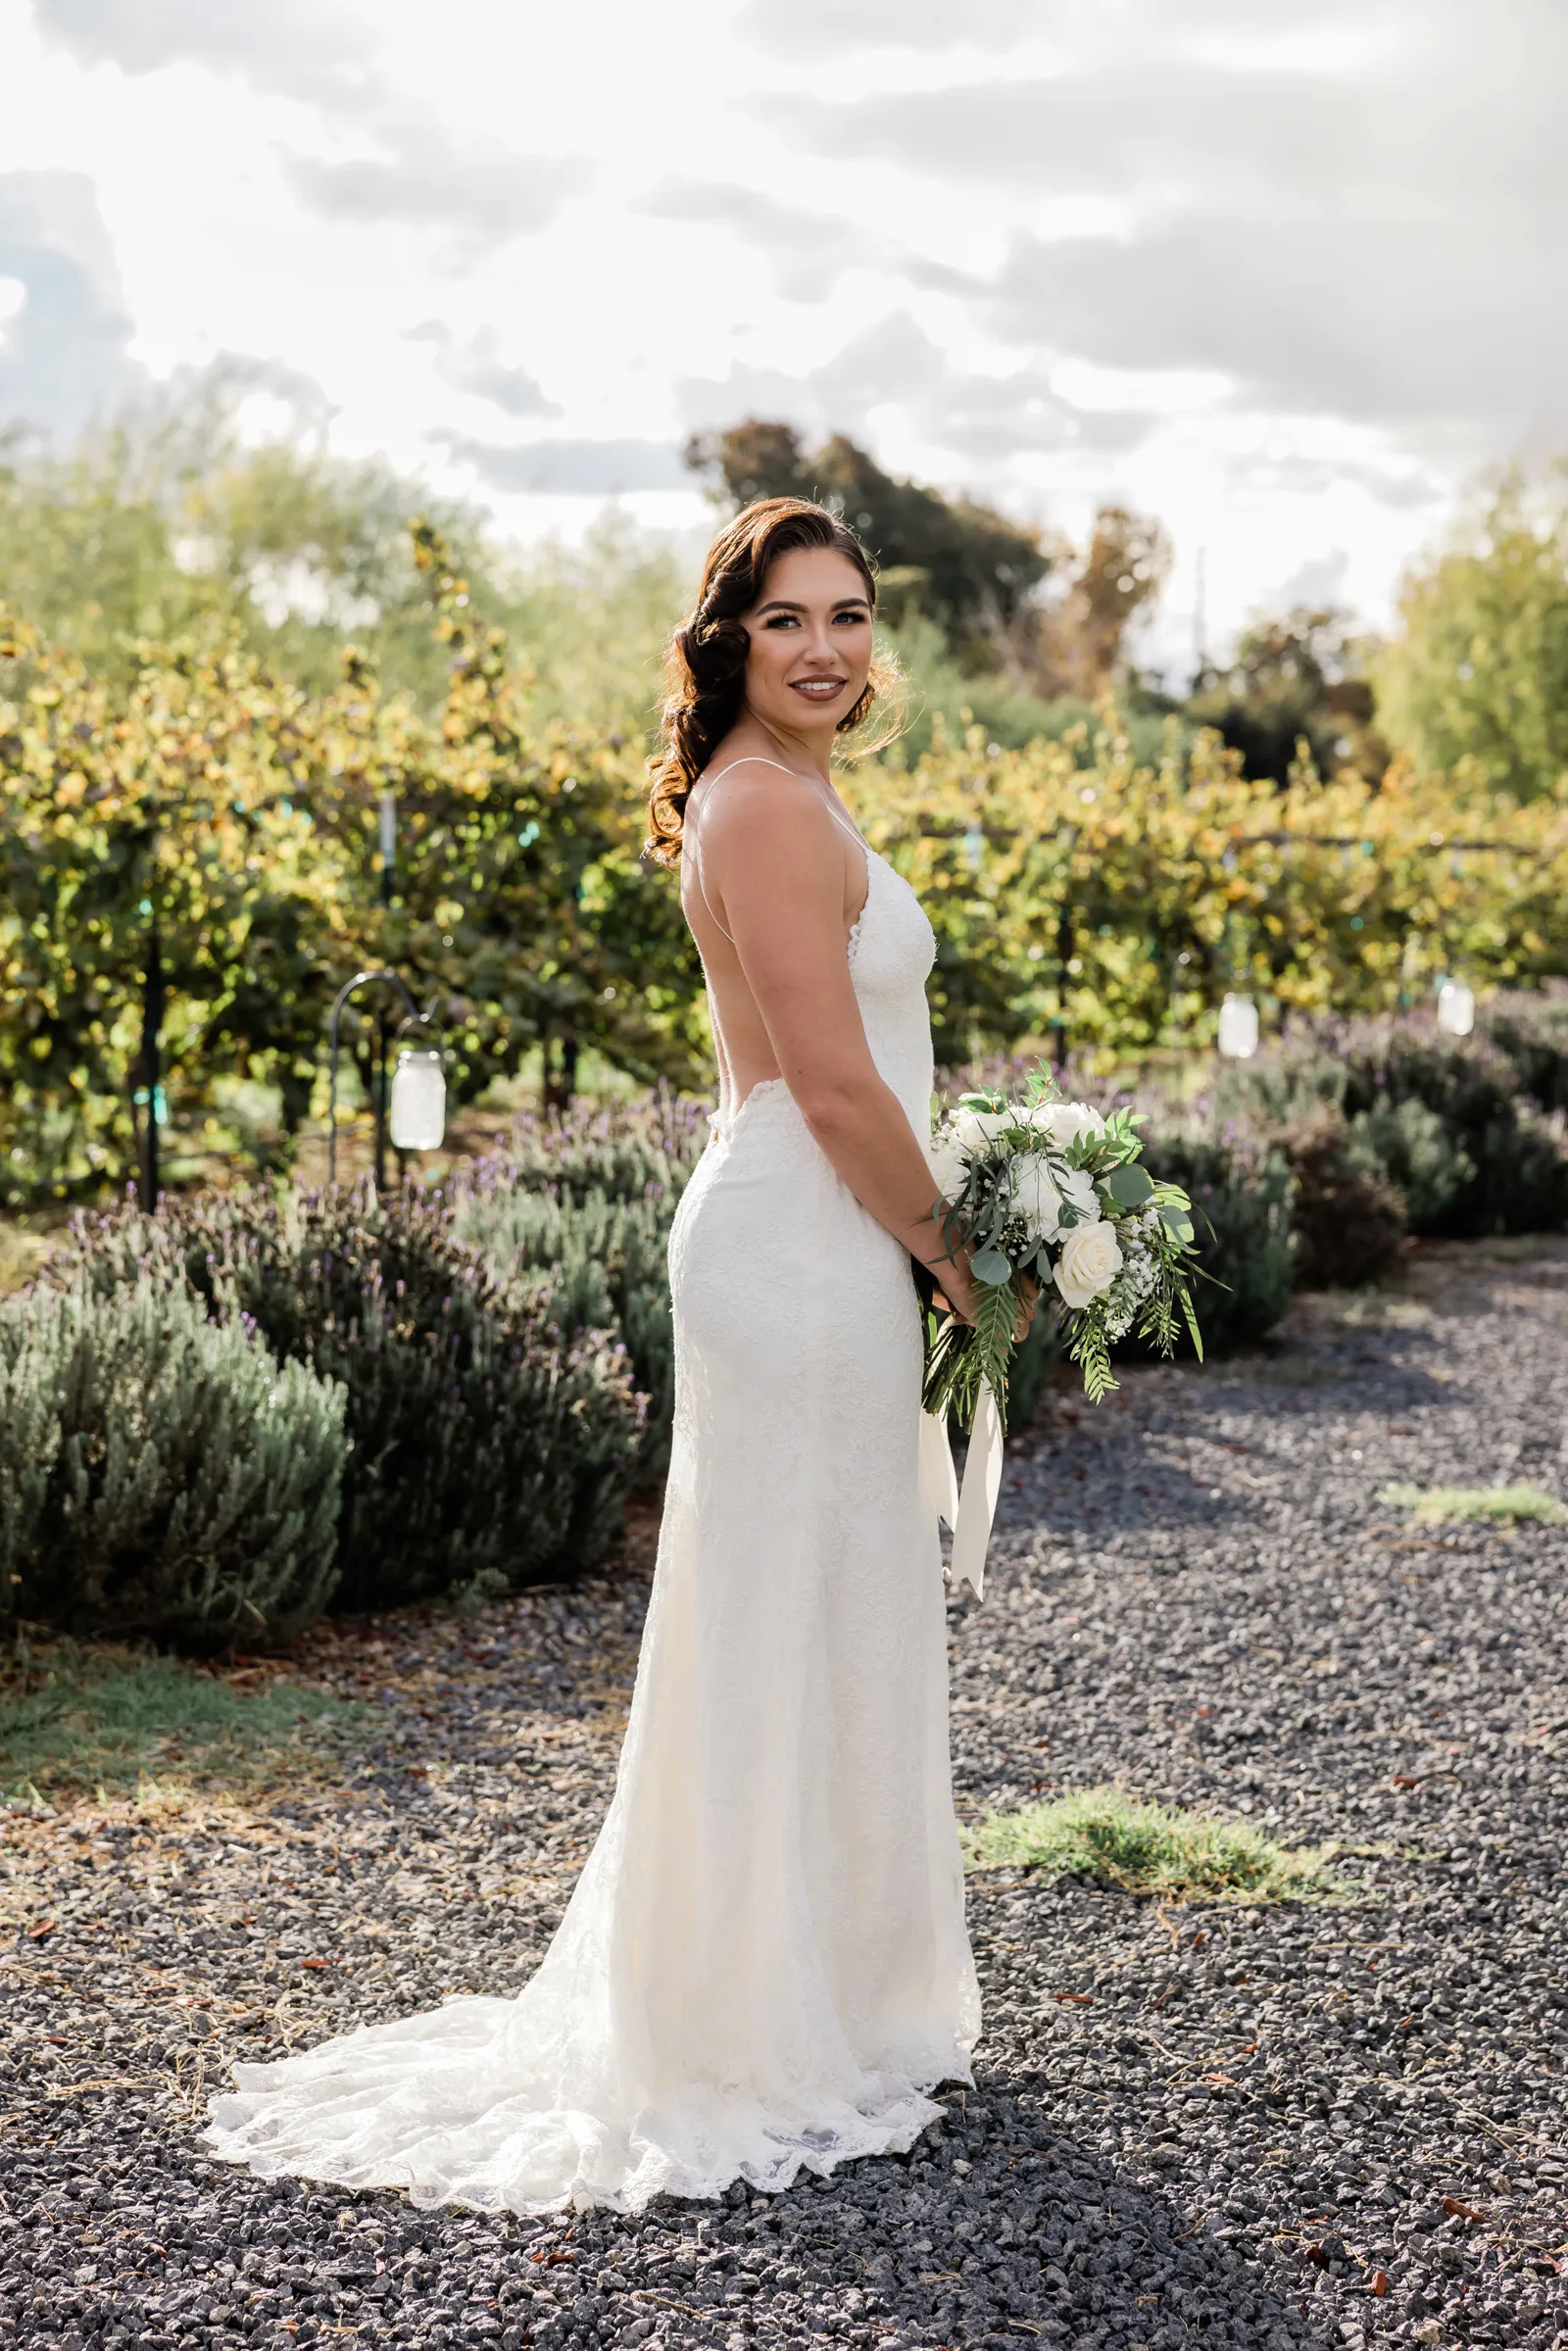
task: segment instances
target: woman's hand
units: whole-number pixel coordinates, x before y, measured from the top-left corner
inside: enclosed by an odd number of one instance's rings
[[[978,1302],[978,1287],[970,1271],[971,1246],[960,1243],[951,1248],[940,1223],[934,1219],[927,1222],[909,1242],[912,1250],[927,1267],[936,1286],[934,1302],[938,1310],[953,1313],[960,1322],[973,1325]]]
[[[968,1272],[967,1252],[960,1252],[961,1263],[948,1267],[942,1275],[936,1297],[938,1306],[954,1312],[964,1323],[973,1325],[977,1300],[977,1286]],[[1024,1277],[1022,1293],[1016,1314],[1012,1336],[1015,1345],[1021,1343],[1030,1328],[1038,1307],[1041,1294],[1039,1284],[1030,1277]]]
[[[935,1294],[935,1302],[939,1310],[952,1313],[962,1323],[972,1326],[975,1322],[978,1299],[976,1286],[965,1267],[950,1266]]]

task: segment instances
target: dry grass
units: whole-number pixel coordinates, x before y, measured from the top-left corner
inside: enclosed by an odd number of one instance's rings
[[[34,1279],[64,1236],[64,1223],[59,1220],[21,1220],[0,1217],[0,1297],[20,1291]]]
[[[1379,1490],[1378,1502],[1410,1510],[1415,1524],[1428,1525],[1481,1521],[1508,1524],[1523,1522],[1557,1524],[1568,1522],[1568,1509],[1541,1489],[1526,1485],[1489,1489],[1443,1487],[1424,1490],[1408,1485],[1393,1485]]]

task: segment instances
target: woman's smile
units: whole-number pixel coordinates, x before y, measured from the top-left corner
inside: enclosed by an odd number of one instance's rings
[[[810,702],[825,704],[837,698],[849,681],[843,676],[817,676],[791,681],[791,689]]]

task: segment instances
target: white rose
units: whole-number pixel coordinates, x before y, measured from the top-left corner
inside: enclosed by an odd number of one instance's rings
[[[1058,1234],[1061,1202],[1060,1193],[1047,1161],[1041,1154],[1031,1152],[1021,1156],[1014,1162],[1012,1172],[1012,1197],[1019,1213],[1032,1233],[1044,1240],[1054,1239]]]
[[[1101,1212],[1094,1177],[1085,1169],[1069,1169],[1058,1179],[1062,1200],[1070,1201],[1078,1211],[1080,1221],[1092,1221],[1100,1218]]]
[[[968,1107],[960,1107],[954,1116],[954,1132],[957,1144],[962,1150],[972,1152],[982,1150],[1012,1122],[1011,1112],[984,1112]]]
[[[1098,1214],[1094,1183],[1085,1170],[1065,1170],[1059,1177],[1054,1174],[1048,1161],[1039,1153],[1032,1152],[1021,1155],[1014,1163],[1012,1182],[1013,1200],[1031,1231],[1048,1242],[1056,1238],[1061,1230],[1061,1209],[1064,1200],[1078,1210],[1080,1217],[1092,1218]]]
[[[1104,1134],[1105,1122],[1101,1113],[1085,1103],[1056,1102],[1037,1104],[1030,1114],[1030,1124],[1044,1134],[1054,1148],[1064,1151],[1085,1135],[1098,1140]]]
[[[927,1154],[931,1172],[941,1194],[950,1200],[955,1200],[963,1187],[966,1172],[957,1139],[951,1129],[944,1128],[933,1139]]]
[[[1068,1306],[1081,1310],[1109,1289],[1124,1261],[1112,1225],[1103,1219],[1073,1227],[1064,1240],[1054,1271],[1056,1285]]]

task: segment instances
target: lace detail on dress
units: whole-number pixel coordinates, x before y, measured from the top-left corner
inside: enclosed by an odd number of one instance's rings
[[[919,1490],[920,1334],[907,1257],[834,1175],[781,1078],[722,1109],[672,1225],[669,1255],[676,1343],[674,1433],[655,1583],[613,1801],[550,1951],[517,1998],[457,1998],[436,2011],[372,2025],[273,2064],[236,2067],[234,2092],[215,2100],[208,2144],[258,2173],[408,2189],[415,2201],[533,2211],[598,2203],[635,2210],[661,2191],[714,2198],[738,2178],[769,2192],[854,2157],[908,2147],[938,2110],[928,2092],[944,2080],[966,2080],[980,2022],[949,1770],[946,1623],[936,1531]],[[869,850],[867,899],[850,947],[853,977],[873,1057],[923,1143],[928,1139],[932,1049],[923,992],[935,946],[912,891]]]

